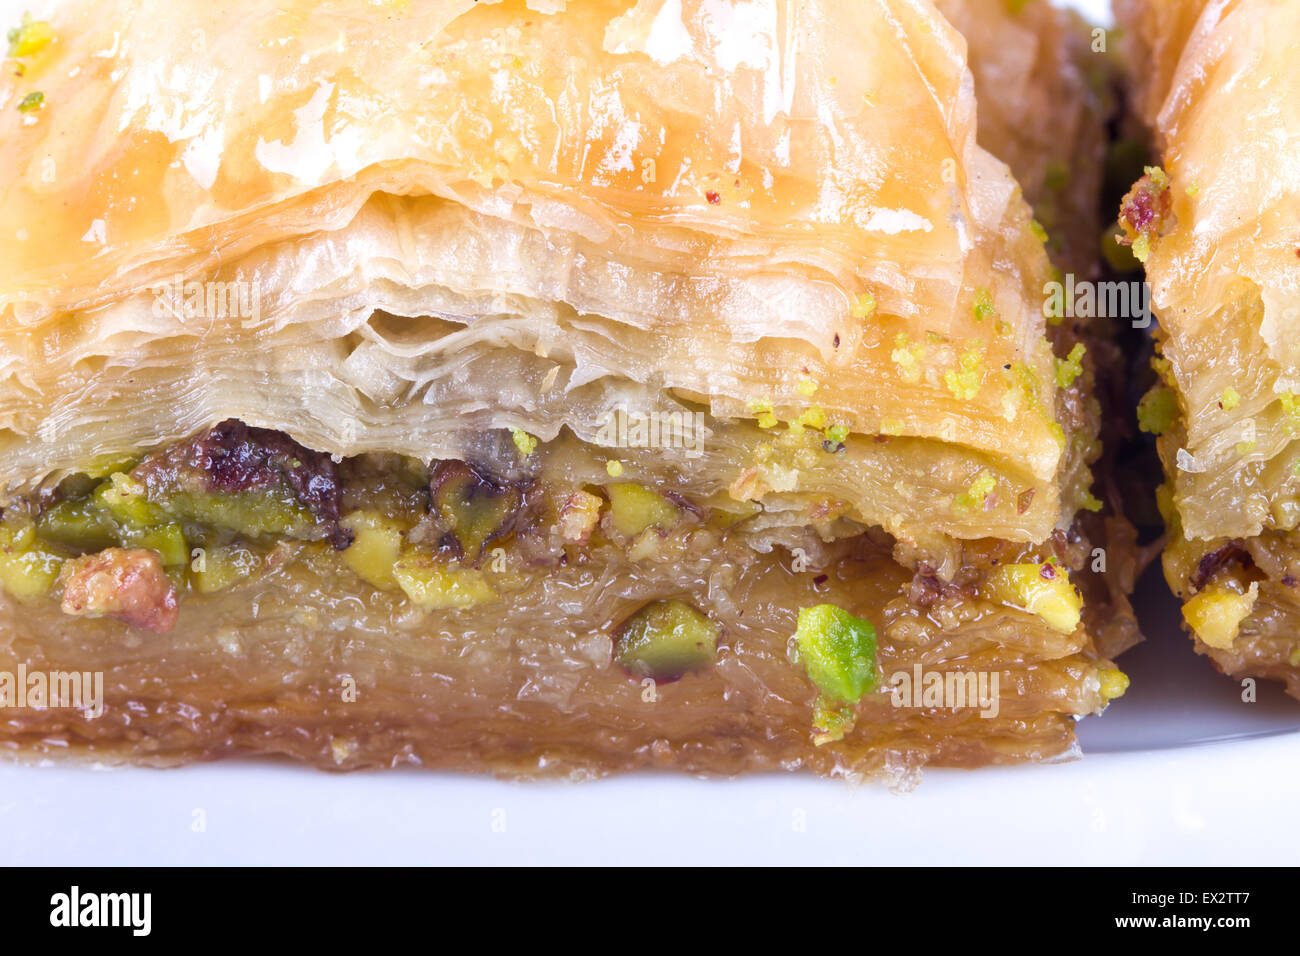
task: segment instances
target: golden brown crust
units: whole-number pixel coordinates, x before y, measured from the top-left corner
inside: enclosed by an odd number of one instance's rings
[[[391,11],[370,3],[300,4],[231,22],[206,3],[68,5],[52,22],[58,37],[22,78],[4,77],[10,93],[40,80],[47,100],[39,115],[0,114],[0,168],[13,184],[0,204],[0,255],[16,265],[0,278],[0,482],[17,487],[85,466],[88,456],[162,445],[228,417],[285,430],[308,446],[339,455],[378,450],[456,456],[445,421],[464,421],[466,406],[494,405],[475,426],[520,427],[549,439],[565,424],[592,432],[613,399],[639,403],[667,392],[703,401],[718,418],[754,418],[754,402],[788,421],[815,404],[852,431],[914,439],[926,461],[962,456],[964,473],[990,464],[1035,486],[1035,509],[1017,519],[1015,533],[1041,540],[1078,505],[1057,495],[1063,441],[1040,302],[1047,262],[1012,178],[974,142],[973,107],[958,35],[925,3],[787,4],[773,21],[714,23],[701,4],[594,0],[544,14],[523,4],[425,0]],[[178,288],[193,280],[258,295],[248,308],[190,308]],[[175,36],[198,34],[247,54],[210,57],[216,77],[201,73]],[[464,391],[471,380],[495,384],[507,376],[519,398],[507,404]],[[868,518],[925,523],[903,495]],[[968,515],[961,535],[1005,534],[1002,521]],[[373,322],[375,309],[405,318],[398,334]],[[555,365],[560,377],[546,404],[537,395]],[[815,403],[800,391],[806,379],[818,384]],[[52,150],[56,177],[38,175]],[[485,367],[508,352],[510,367]],[[172,76],[165,91],[148,77]]]

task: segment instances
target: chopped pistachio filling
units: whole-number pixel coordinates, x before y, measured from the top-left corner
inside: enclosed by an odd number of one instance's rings
[[[854,727],[855,717],[852,708],[829,698],[821,694],[814,703],[813,722],[813,742],[816,747],[841,740]]]
[[[951,393],[960,400],[972,400],[978,395],[983,375],[984,359],[984,349],[977,344],[965,349],[956,367],[945,372],[944,377],[945,384]]]
[[[536,450],[538,443],[537,438],[518,428],[510,429],[514,445],[523,457],[531,456]]]
[[[464,462],[444,461],[434,466],[430,483],[432,512],[443,542],[456,545],[462,557],[477,563],[488,544],[512,531],[523,504],[522,489],[512,484],[495,481]]]
[[[850,313],[854,318],[863,319],[870,317],[875,312],[877,303],[874,296],[869,292],[864,292],[855,299],[851,308]]]
[[[1241,623],[1247,618],[1253,609],[1259,590],[1258,582],[1253,582],[1245,593],[1239,593],[1222,586],[1212,585],[1199,592],[1184,603],[1182,611],[1186,623],[1202,642],[1214,648],[1226,649],[1231,647],[1239,631]]]
[[[1300,423],[1300,403],[1296,394],[1292,392],[1283,392],[1278,394],[1278,399],[1283,411],[1288,428],[1293,429]]]
[[[376,511],[370,510],[358,510],[343,517],[342,523],[353,535],[353,542],[343,553],[343,562],[361,578],[380,590],[394,590],[399,586],[394,569],[402,554],[405,529],[402,524]]]
[[[823,430],[831,424],[824,409],[819,406],[812,406],[804,411],[791,423],[791,427],[797,426],[810,428],[816,430]]]
[[[606,492],[610,501],[610,516],[613,527],[619,534],[629,539],[634,538],[651,528],[666,531],[677,525],[681,518],[681,510],[664,496],[644,486],[632,483],[621,483],[608,486]]]
[[[1140,430],[1159,436],[1167,431],[1176,419],[1178,414],[1178,404],[1175,392],[1166,385],[1158,384],[1147,391],[1140,401],[1137,410],[1137,419]]]
[[[209,594],[228,589],[254,576],[263,566],[263,557],[247,547],[233,544],[205,550],[191,562],[191,580],[199,594]]]
[[[1099,674],[1099,691],[1102,697],[1108,700],[1115,699],[1124,695],[1130,685],[1130,678],[1124,673],[1116,669],[1109,668],[1102,670]]]
[[[997,479],[989,470],[983,470],[978,474],[965,491],[955,497],[954,504],[959,510],[973,510],[983,507],[990,494],[996,489]]]
[[[721,627],[692,606],[680,600],[673,599],[654,602],[639,610],[618,627],[614,636],[616,661],[634,674],[660,681],[672,681],[710,665],[716,657]]]
[[[825,430],[824,435],[826,441],[836,446],[841,446],[847,441],[850,431],[848,427],[841,425],[831,425]]]
[[[495,599],[496,592],[482,570],[449,564],[431,552],[416,548],[406,548],[392,567],[392,573],[398,585],[410,601],[422,610],[440,610],[469,608]]]
[[[925,346],[921,344],[913,344],[909,336],[905,333],[899,332],[895,338],[895,347],[891,353],[891,360],[900,368],[900,376],[906,383],[915,383],[920,380],[921,372],[919,365],[920,359],[925,355]]]
[[[990,576],[985,586],[991,599],[1008,606],[1019,608],[1037,616],[1054,629],[1062,633],[1072,633],[1079,623],[1082,615],[1082,595],[1070,581],[1066,570],[1052,561],[1040,563],[1020,563],[998,567]]]
[[[28,13],[24,13],[20,25],[8,31],[7,36],[8,44],[7,57],[18,59],[36,54],[48,46],[55,36],[54,30],[47,22],[34,20]]]
[[[876,657],[876,631],[870,623],[834,605],[822,604],[800,610],[795,635],[797,655],[813,683],[822,694],[834,701],[852,704],[876,689],[879,679]]]
[[[1071,350],[1066,359],[1055,359],[1056,382],[1060,388],[1069,388],[1083,371],[1082,360],[1086,352],[1086,347],[1081,343],[1076,343]]]
[[[41,514],[37,523],[38,533],[47,541],[86,551],[100,550],[114,545],[126,548],[145,548],[157,551],[166,567],[184,566],[189,560],[189,548],[182,527],[174,513],[147,498],[144,487],[127,473],[115,472],[84,497],[65,499]]]
[[[42,596],[48,593],[58,578],[63,558],[42,545],[32,523],[7,521],[0,525],[0,585],[14,597],[26,599]]]

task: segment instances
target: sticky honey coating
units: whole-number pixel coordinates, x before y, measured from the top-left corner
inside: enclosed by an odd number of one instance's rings
[[[70,709],[5,709],[0,746],[27,758],[56,750],[99,760],[172,763],[236,753],[285,754],[325,767],[351,768],[402,763],[527,775],[592,775],[648,765],[717,773],[805,766],[824,773],[909,779],[926,764],[967,766],[1072,753],[1072,718],[1100,710],[1117,693],[1114,665],[1096,647],[1092,622],[1079,621],[1076,585],[1096,587],[1088,541],[1071,532],[1043,547],[986,540],[931,553],[841,519],[780,521],[731,500],[723,509],[683,497],[655,477],[655,455],[628,455],[633,482],[603,477],[600,451],[569,439],[534,447],[516,515],[491,511],[502,531],[482,553],[463,549],[455,532],[484,514],[463,496],[450,514],[434,502],[448,472],[496,474],[497,489],[507,484],[500,461],[418,463],[392,455],[345,460],[338,468],[338,498],[348,539],[341,550],[326,535],[181,521],[190,563],[164,568],[161,552],[105,545],[101,529],[42,521],[93,481],[71,480],[62,495],[9,511],[0,532],[1,671],[68,668],[105,673],[103,715],[92,719]],[[894,679],[920,666],[932,674],[997,674],[999,692],[985,702],[894,698]],[[595,503],[591,522],[576,536],[565,513],[578,493]],[[839,696],[834,714],[822,714],[827,685]],[[157,601],[134,583],[146,571]]]

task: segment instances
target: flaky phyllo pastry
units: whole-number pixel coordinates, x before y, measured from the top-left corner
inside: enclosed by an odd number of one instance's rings
[[[1049,253],[1062,269],[1076,273],[1080,279],[1093,279],[1103,215],[1100,197],[1107,144],[1107,123],[1115,107],[1108,88],[1115,70],[1105,44],[1077,14],[1040,0],[936,0],[937,8],[966,38],[978,105],[979,143],[1007,163],[1048,236]]]
[[[1072,751],[1074,718],[1098,711],[1128,684],[1100,644],[1111,600],[1105,555],[1075,519],[1098,508],[1088,464],[1099,454],[1086,346],[1043,318],[1042,289],[1051,272],[1041,233],[1006,166],[976,144],[976,104],[962,37],[925,0],[586,0],[245,3],[167,2],[65,4],[50,19],[15,25],[0,94],[0,479],[3,483],[3,668],[104,674],[102,712],[30,704],[3,710],[3,739],[12,750],[163,762],[238,752],[289,754],[331,768],[401,763],[518,773],[599,772],[648,765],[717,772],[782,767],[852,775],[1052,756]]]
[[[1142,105],[1156,133],[1162,156],[1126,197],[1119,218],[1145,267],[1160,328],[1160,356],[1156,362],[1162,381],[1143,400],[1138,414],[1143,427],[1155,433],[1167,476],[1161,503],[1170,536],[1163,560],[1168,583],[1184,601],[1183,616],[1199,650],[1227,674],[1284,680],[1291,695],[1300,696],[1300,534],[1300,319],[1300,62],[1296,58],[1300,4],[1283,0],[1166,2],[1124,3],[1118,8],[1138,44]]]

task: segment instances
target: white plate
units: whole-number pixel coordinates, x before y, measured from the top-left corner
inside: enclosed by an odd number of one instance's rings
[[[1294,818],[1297,788],[1296,739],[1292,736],[1088,758],[1066,765],[931,774],[908,795],[802,777],[767,776],[723,782],[644,774],[585,784],[506,784],[481,779],[403,772],[329,777],[284,766],[215,765],[168,772],[125,771],[97,774],[68,770],[0,770],[5,864],[477,864],[516,863],[655,864],[1091,864],[1182,863],[1295,864]]]
[[[458,863],[967,864],[1294,863],[1300,842],[1291,823],[1300,786],[1300,706],[1272,686],[1260,685],[1258,703],[1243,703],[1239,684],[1217,675],[1177,629],[1178,610],[1156,573],[1147,575],[1137,599],[1149,641],[1121,660],[1134,684],[1103,717],[1082,721],[1080,735],[1087,757],[1068,763],[966,772],[932,771],[907,795],[800,776],[765,775],[724,782],[644,773],[587,784],[522,784],[414,771],[331,776],[277,763],[232,762],[166,771],[0,767],[0,864]],[[1076,0],[1094,20],[1108,20],[1106,0]],[[16,5],[0,0],[0,13]]]

